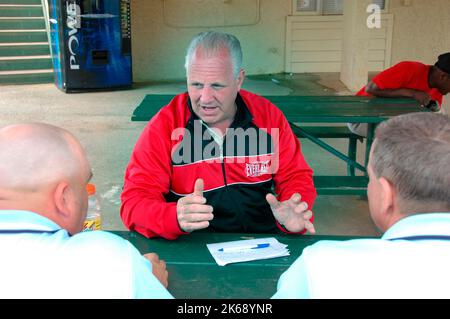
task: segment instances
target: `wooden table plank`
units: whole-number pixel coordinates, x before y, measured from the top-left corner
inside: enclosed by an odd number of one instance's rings
[[[349,240],[357,237],[335,236],[321,236],[269,234],[251,234],[196,232],[179,238],[173,241],[169,241],[161,238],[149,239],[134,232],[115,231],[114,233],[130,241],[142,253],[155,252],[166,262],[169,273],[169,291],[177,298],[185,298],[190,299],[194,298],[217,299],[240,298],[250,299],[257,298],[270,298],[275,292],[279,276],[297,259],[305,247],[319,240]],[[261,238],[263,237],[275,237],[282,243],[287,244],[290,251],[290,256],[271,259],[232,264],[225,266],[218,266],[208,250],[205,244],[246,239]]]

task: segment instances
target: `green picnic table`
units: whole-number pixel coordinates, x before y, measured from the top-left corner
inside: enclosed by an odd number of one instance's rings
[[[158,254],[161,259],[165,260],[169,274],[169,285],[168,289],[174,297],[185,299],[226,299],[241,298],[245,299],[264,298],[270,298],[276,291],[276,287],[279,277],[300,255],[305,247],[314,243],[319,240],[345,240],[357,238],[344,236],[326,236],[259,234],[217,233],[197,232],[181,237],[174,241],[170,241],[160,238],[149,239],[135,232],[121,231],[115,231],[114,233],[128,240],[142,253],[154,252]],[[280,243],[287,244],[291,256],[231,264],[224,266],[218,266],[207,248],[206,244],[247,239],[262,238],[264,237],[275,237]]]
[[[314,176],[314,180],[318,193],[322,195],[346,195],[350,194],[359,195],[365,194],[368,181],[366,169],[375,129],[377,124],[389,118],[406,113],[417,112],[427,112],[428,110],[420,107],[414,99],[347,96],[290,96],[265,96],[283,112],[297,137],[306,138],[340,159],[346,162],[348,169],[348,176]],[[174,95],[152,95],[146,96],[140,105],[134,110],[131,121],[148,121],[163,106],[168,104]],[[357,140],[363,138],[350,132],[346,126],[336,126],[336,123],[368,123],[368,129],[365,150],[365,159],[363,164],[356,162],[356,150]],[[348,154],[344,154],[328,143],[322,138],[344,138],[349,140]],[[356,176],[355,169],[361,171],[363,175]]]

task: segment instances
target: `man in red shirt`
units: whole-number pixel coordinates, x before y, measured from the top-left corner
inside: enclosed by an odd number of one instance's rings
[[[191,232],[206,229],[210,231],[229,232],[271,233],[278,231],[303,234],[307,231],[314,233],[312,209],[316,194],[311,171],[302,154],[299,141],[293,133],[288,122],[281,111],[265,98],[241,89],[245,74],[242,68],[242,54],[239,41],[234,36],[217,32],[204,32],[196,36],[189,46],[186,57],[186,68],[188,92],[177,95],[150,120],[136,144],[126,171],[122,196],[121,217],[127,227],[148,237],[161,237],[172,239]]]
[[[443,96],[450,92],[450,52],[439,56],[435,65],[426,65],[420,62],[406,61],[401,62],[383,71],[377,75],[364,87],[355,95],[360,96],[397,97],[412,98],[419,102],[421,106],[425,107],[432,101],[436,101],[440,110],[442,104]],[[351,131],[362,136],[366,136],[367,132],[367,124],[363,123],[349,123],[349,127]]]

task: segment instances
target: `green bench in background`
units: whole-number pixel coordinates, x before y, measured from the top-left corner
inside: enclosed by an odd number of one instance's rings
[[[368,178],[365,176],[325,176],[317,175],[313,176],[314,182],[318,195],[366,195],[367,190]]]
[[[347,157],[356,163],[357,145],[357,140],[363,141],[363,137],[360,136],[353,133],[345,126],[300,126],[303,132],[298,130],[296,125],[291,125],[292,128],[297,137],[302,138],[308,138],[308,135],[313,136],[317,138],[333,138],[348,139],[348,146]],[[355,176],[355,167],[347,163],[347,172],[348,176]],[[306,137],[304,131],[308,134]]]

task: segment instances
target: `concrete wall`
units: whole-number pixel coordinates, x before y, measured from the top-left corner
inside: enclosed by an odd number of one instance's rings
[[[191,38],[199,32],[206,30],[217,30],[234,34],[240,39],[244,55],[244,67],[248,74],[259,74],[283,72],[284,68],[286,16],[291,13],[291,0],[140,0],[131,1],[132,19],[133,77],[135,82],[181,79],[185,78],[184,65],[185,50]]]
[[[450,0],[390,0],[390,11],[394,16],[394,25],[392,45],[392,65],[405,60],[415,60],[430,64],[435,64],[438,55],[445,52],[450,52]],[[443,111],[450,115],[450,99],[448,94],[444,99],[443,106]],[[409,2],[409,6],[404,5]]]
[[[361,0],[357,1],[351,0],[344,0],[344,19],[343,34],[344,32],[341,70],[340,79],[351,91],[356,91],[367,83],[369,53],[370,33],[366,25],[367,16],[366,11],[367,5],[371,3],[370,0]]]
[[[437,56],[441,53],[450,51],[450,0],[409,0],[411,6],[405,6],[405,0],[390,0],[390,13],[394,13],[394,24],[392,48],[392,65],[403,60],[416,60],[431,64],[435,62]]]
[[[244,53],[244,66],[248,74],[260,74],[284,72],[286,25],[286,16],[291,15],[291,0],[132,0],[133,72],[135,82],[184,79],[184,59],[185,49],[193,35],[204,30],[218,30],[235,34],[241,41]],[[403,60],[419,60],[429,64],[434,63],[439,53],[450,51],[450,36],[448,31],[450,24],[450,0],[390,0],[389,12],[394,14],[394,20],[391,65]],[[254,8],[259,5],[258,10]]]

